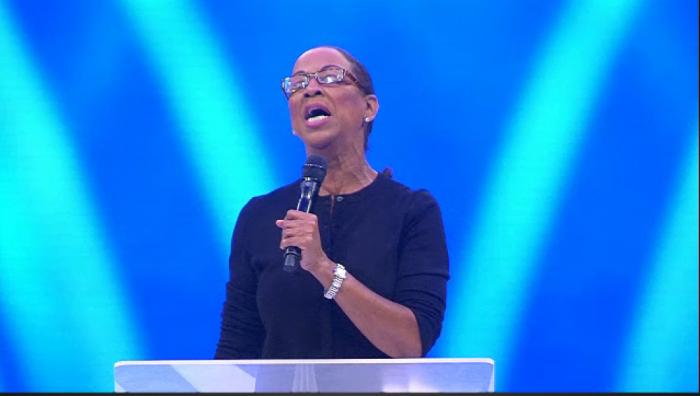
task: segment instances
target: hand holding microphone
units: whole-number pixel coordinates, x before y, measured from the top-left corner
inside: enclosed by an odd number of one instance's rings
[[[299,246],[312,249],[308,252],[312,257],[323,255],[316,216],[310,213],[326,174],[327,163],[323,157],[316,155],[310,155],[303,167],[302,178],[300,185],[300,195],[295,212],[290,210],[284,220],[277,220],[277,225],[283,229],[281,247],[285,249],[284,258],[285,256],[284,270],[288,272],[294,272],[300,264],[302,250]]]

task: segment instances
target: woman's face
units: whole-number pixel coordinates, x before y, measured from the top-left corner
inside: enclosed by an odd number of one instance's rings
[[[377,109],[375,95],[366,95],[354,84],[352,79],[346,75],[342,82],[329,84],[321,84],[312,76],[308,86],[293,93],[288,100],[289,111],[293,130],[312,151],[322,150],[332,146],[336,149],[344,149],[340,145],[364,147],[364,117],[373,119]],[[291,74],[312,73],[331,67],[339,67],[345,69],[347,73],[352,74],[351,65],[341,53],[331,48],[319,47],[307,51],[298,58]]]

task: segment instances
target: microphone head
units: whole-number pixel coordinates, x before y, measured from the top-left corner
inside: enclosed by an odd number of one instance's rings
[[[306,162],[303,167],[303,177],[306,178],[316,179],[321,184],[326,175],[327,163],[324,157],[314,154],[309,156]]]

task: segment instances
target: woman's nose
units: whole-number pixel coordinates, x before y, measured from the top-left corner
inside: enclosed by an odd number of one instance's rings
[[[312,77],[308,85],[305,89],[304,96],[307,97],[312,97],[318,95],[322,95],[321,86],[316,79]]]

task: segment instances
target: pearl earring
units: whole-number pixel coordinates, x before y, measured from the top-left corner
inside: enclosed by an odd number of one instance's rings
[[[369,123],[370,122],[370,118],[368,117],[367,117],[363,120],[365,120],[365,122]]]

